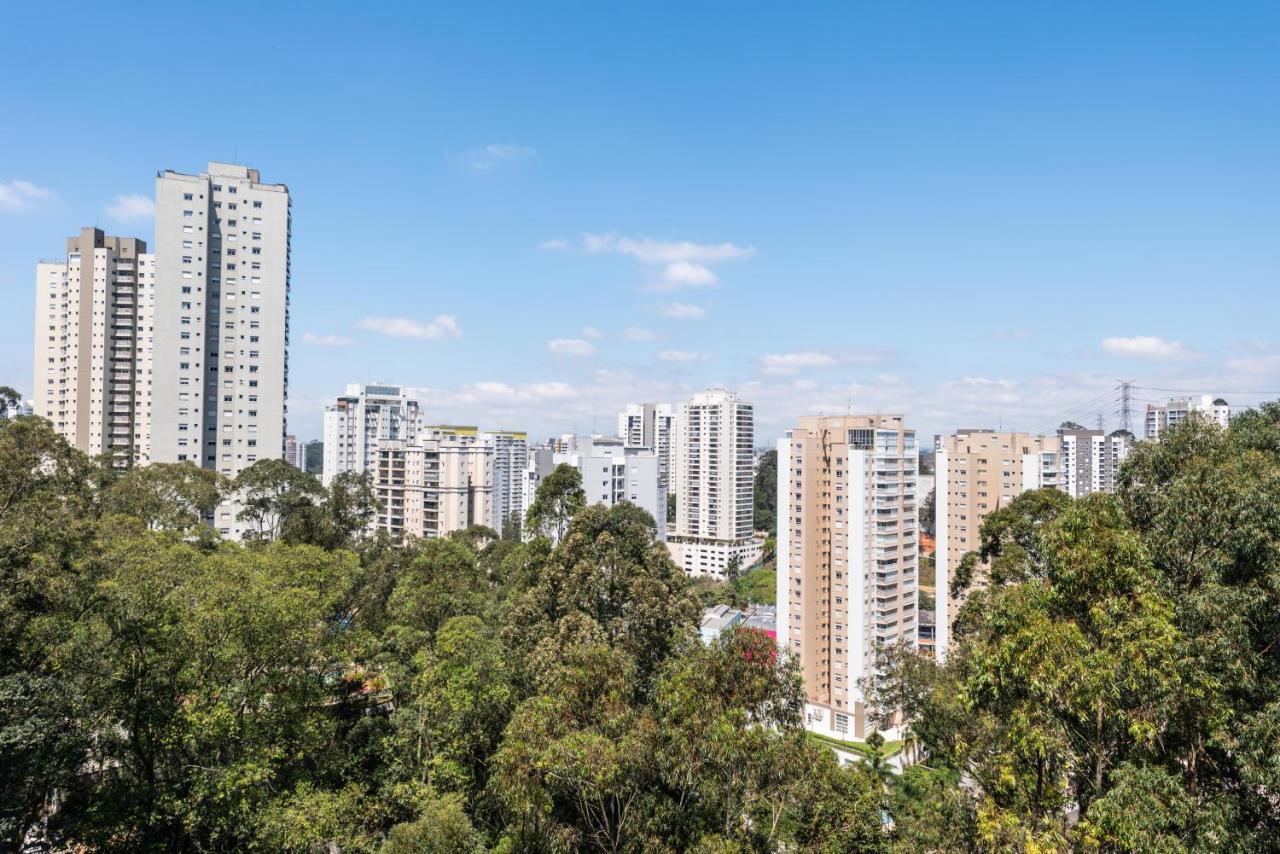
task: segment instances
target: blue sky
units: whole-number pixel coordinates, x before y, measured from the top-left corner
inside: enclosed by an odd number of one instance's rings
[[[1280,394],[1280,3],[487,4],[220,4],[214,12],[176,5],[22,4],[7,10],[0,54],[0,293],[10,310],[0,340],[0,382],[29,390],[35,260],[63,254],[65,238],[86,224],[150,239],[147,205],[158,169],[200,171],[210,159],[245,161],[294,192],[291,432],[318,436],[323,402],[353,380],[376,379],[419,387],[429,418],[552,433],[609,429],[622,402],[676,399],[711,383],[736,388],[756,403],[762,441],[806,413],[901,410],[924,433],[985,425],[1048,430],[1066,415],[1091,423],[1100,409],[1114,427],[1111,391],[1120,377],[1136,381],[1139,405],[1171,388],[1223,393],[1236,405]]]

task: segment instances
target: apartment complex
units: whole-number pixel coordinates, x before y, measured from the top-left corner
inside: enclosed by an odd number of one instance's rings
[[[522,522],[524,511],[523,507],[524,487],[529,457],[528,433],[520,431],[489,431],[482,434],[482,440],[493,448],[493,528],[502,535],[510,525],[518,527]]]
[[[625,502],[636,505],[655,518],[657,539],[666,539],[666,492],[661,483],[659,458],[653,450],[640,447],[629,447],[622,438],[594,436],[589,437],[565,436],[556,441],[529,451],[522,493],[522,518],[532,504],[541,481],[559,465],[568,464],[579,471],[587,505],[602,504],[609,507]]]
[[[346,472],[364,473],[370,470],[378,441],[387,440],[414,440],[419,427],[420,409],[418,402],[408,396],[406,389],[398,385],[357,383],[348,385],[345,393],[326,406],[324,414],[323,461],[322,481],[327,487],[337,475]]]
[[[96,228],[85,228],[76,236],[68,238],[65,258],[37,263],[34,341],[34,412],[50,421],[68,443],[92,456],[110,454],[118,467],[147,462],[151,454],[151,417],[153,386],[153,342],[156,300],[155,256],[147,253],[144,241],[134,238],[111,236]]]
[[[1119,468],[1132,449],[1133,435],[1123,430],[1116,430],[1109,434],[1099,429],[1095,430],[1072,425],[1065,425],[1058,430],[1061,452],[1061,488],[1074,498],[1080,498],[1095,492],[1114,492]]]
[[[422,427],[414,440],[390,439],[377,442],[373,452],[372,479],[379,506],[373,527],[385,530],[397,538],[437,538],[476,525],[493,526],[493,479],[494,451],[492,445],[482,440],[476,427],[463,426]]]
[[[671,487],[676,496],[676,523],[667,541],[674,561],[690,575],[723,578],[727,569],[735,564],[744,569],[760,558],[761,544],[753,534],[753,504],[754,408],[732,392],[714,388],[680,404],[675,421],[675,440],[672,448]]]
[[[1172,399],[1162,405],[1148,404],[1145,417],[1145,439],[1157,439],[1164,430],[1183,421],[1193,412],[1200,413],[1223,428],[1227,427],[1230,416],[1230,406],[1225,399],[1215,398],[1210,395],[1202,395],[1195,397]]]
[[[284,451],[284,457],[285,461],[302,471],[306,471],[305,462],[305,446],[297,440],[296,436],[290,434],[285,436]]]
[[[806,727],[839,738],[865,738],[871,730],[862,681],[873,678],[875,646],[900,643],[917,644],[918,526],[916,521],[918,448],[915,431],[905,428],[902,415],[880,416],[805,417],[778,441],[777,633],[779,645],[799,661],[806,692]]]
[[[155,249],[156,291],[151,439],[151,459],[162,462],[190,461],[232,477],[259,460],[283,457],[288,379],[291,201],[287,186],[263,183],[257,169],[214,162],[205,173],[194,175],[165,170],[157,175],[156,190]],[[240,504],[233,497],[216,510],[214,524],[223,535],[239,538],[244,531],[236,518]]]
[[[629,404],[618,417],[618,435],[627,447],[653,450],[658,459],[660,485],[664,492],[670,492],[671,452],[677,415],[675,407],[669,404]]]
[[[1061,441],[1058,437],[1034,436],[1024,433],[963,429],[953,435],[937,438],[935,444],[935,530],[937,541],[935,557],[935,650],[939,660],[945,659],[953,622],[965,596],[950,596],[950,582],[964,555],[980,547],[979,530],[987,515],[1026,490],[1062,487]]]

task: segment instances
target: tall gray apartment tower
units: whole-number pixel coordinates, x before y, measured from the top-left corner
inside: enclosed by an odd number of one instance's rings
[[[286,185],[262,183],[257,169],[211,161],[206,172],[194,176],[168,170],[158,173],[156,186],[155,263],[156,292],[151,440],[151,459],[158,462],[190,461],[232,478],[258,460],[283,457],[286,427],[288,371],[291,199]],[[217,508],[213,525],[224,535],[238,538],[244,533],[236,517],[240,507],[234,499]]]

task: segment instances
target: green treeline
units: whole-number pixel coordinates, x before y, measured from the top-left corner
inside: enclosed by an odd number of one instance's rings
[[[375,504],[364,479],[339,477],[329,489],[279,461],[260,462],[232,484],[191,465],[156,465],[117,473],[73,450],[37,417],[0,422],[0,851],[41,839],[57,850],[378,852],[537,851],[1272,851],[1280,814],[1280,406],[1238,416],[1226,432],[1194,420],[1133,452],[1119,494],[1072,502],[1057,493],[1029,493],[990,517],[958,583],[969,592],[946,665],[883,649],[874,695],[913,716],[907,740],[929,751],[925,763],[895,777],[877,757],[847,769],[801,728],[803,693],[796,668],[759,632],[730,633],[709,648],[697,641],[698,600],[639,509],[586,507],[571,469],[548,479],[523,529],[541,534],[526,544],[480,529],[404,547],[365,532]],[[245,497],[246,544],[221,543],[201,521],[232,487]]]
[[[795,669],[780,665],[768,636],[741,632],[705,649],[695,633],[701,609],[655,534],[653,520],[635,507],[585,507],[577,471],[566,467],[549,477],[526,525],[560,538],[511,543],[486,528],[402,547],[364,533],[374,504],[367,484],[359,478],[338,478],[329,490],[282,461],[261,461],[232,484],[189,464],[149,466],[118,474],[71,449],[39,418],[0,421],[0,850],[14,850],[27,838],[81,851],[340,851],[344,852],[609,851],[859,850],[882,845],[883,782],[871,774],[839,768],[831,753],[808,742],[800,726],[802,690]],[[245,496],[246,545],[222,542],[200,521],[233,486]]]

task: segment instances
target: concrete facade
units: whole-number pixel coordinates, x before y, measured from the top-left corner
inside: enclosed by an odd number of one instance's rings
[[[156,297],[155,256],[147,253],[145,242],[135,238],[111,236],[96,228],[83,228],[79,235],[68,238],[66,259],[42,261],[37,264],[34,339],[34,412],[48,420],[71,445],[93,456],[109,454],[117,468],[147,463],[151,456],[151,418],[153,387],[153,345]]]
[[[945,659],[955,617],[966,596],[951,597],[950,591],[951,580],[964,555],[980,548],[979,531],[985,517],[1024,491],[1042,488],[1062,488],[1061,442],[1057,436],[1034,436],[1023,433],[982,430],[961,430],[951,436],[937,438],[935,444],[935,530],[937,541],[935,557],[935,649],[938,660]]]
[[[404,387],[383,383],[356,383],[347,385],[345,393],[326,406],[324,418],[322,481],[327,487],[337,475],[346,472],[364,473],[370,470],[378,441],[390,440],[413,441],[419,428],[421,415],[418,402],[410,398]]]
[[[195,175],[163,170],[156,183],[155,258],[155,358],[152,410],[152,460],[163,462],[189,461],[232,478],[260,459],[282,459],[287,413],[291,226],[291,199],[286,185],[262,183],[258,171],[244,166],[211,162],[206,172]],[[216,510],[213,524],[225,536],[240,538],[244,529],[236,517],[241,506],[234,496]]]
[[[722,578],[734,562],[743,570],[759,560],[762,543],[755,538],[753,524],[754,407],[738,398],[736,393],[714,388],[680,404],[675,421],[675,438],[672,448],[671,483],[676,496],[676,523],[667,540],[673,560],[689,575]]]
[[[477,428],[460,426],[422,427],[415,440],[386,440],[378,442],[373,453],[372,479],[379,507],[371,527],[388,531],[396,539],[443,537],[475,525],[493,526],[493,447],[481,440]]]
[[[1210,395],[1201,395],[1196,397],[1172,399],[1163,405],[1148,404],[1144,423],[1144,436],[1148,439],[1158,439],[1162,431],[1183,421],[1194,411],[1202,414],[1223,428],[1227,427],[1230,416],[1230,407],[1225,399],[1215,398]]]
[[[874,652],[877,646],[917,642],[918,558],[918,449],[915,431],[905,428],[903,416],[802,417],[798,426],[778,441],[777,633],[779,646],[799,661],[806,691],[806,727],[839,738],[865,738],[872,729],[862,681],[874,678]]]

